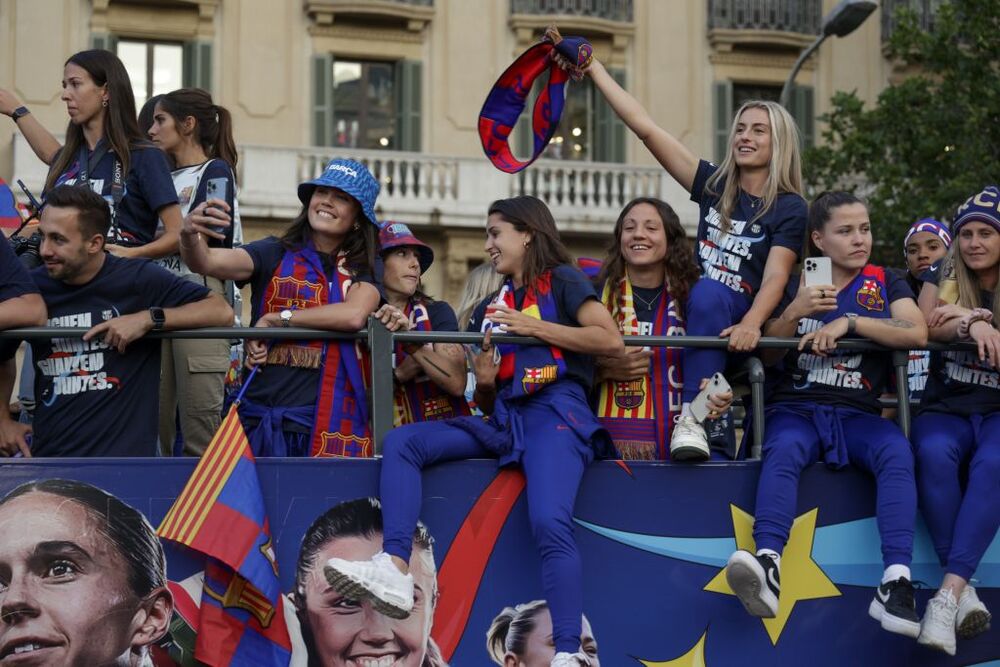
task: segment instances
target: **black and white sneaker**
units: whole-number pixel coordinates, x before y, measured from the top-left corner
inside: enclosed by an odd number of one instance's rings
[[[780,589],[780,576],[778,564],[771,554],[755,555],[745,550],[738,550],[729,558],[726,570],[726,578],[729,585],[744,606],[748,613],[755,617],[774,618],[777,614]]]
[[[870,604],[869,609],[870,616],[881,623],[882,628],[890,632],[910,637],[917,638],[920,633],[920,619],[916,612],[914,594],[914,588],[911,582],[903,576],[896,580],[881,584],[876,590],[874,598]]]

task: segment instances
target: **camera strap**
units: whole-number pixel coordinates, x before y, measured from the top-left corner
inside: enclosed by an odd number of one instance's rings
[[[79,152],[77,160],[79,167],[78,183],[90,188],[90,175],[98,166],[103,158],[110,150],[110,145],[103,137],[95,147],[93,152],[88,158],[86,145],[81,146]],[[121,162],[115,154],[112,177],[111,190],[112,201],[111,212],[112,227],[109,231],[109,238],[113,241],[118,241],[120,236],[118,231],[117,212],[125,193],[123,167]]]

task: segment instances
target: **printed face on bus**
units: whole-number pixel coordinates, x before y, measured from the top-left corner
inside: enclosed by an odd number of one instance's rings
[[[381,550],[382,536],[378,534],[371,537],[354,536],[335,538],[322,547],[315,556],[315,570],[305,581],[305,620],[313,638],[313,658],[324,667],[373,667],[387,665],[394,667],[421,667],[426,654],[436,601],[436,572],[432,555],[426,550],[415,546],[409,564],[415,587],[415,601],[413,611],[406,619],[396,620],[376,611],[369,601],[356,602],[336,592],[327,582],[322,572],[323,563],[334,557],[349,560],[367,560]]]
[[[555,654],[551,616],[548,608],[540,609],[535,618],[535,627],[527,638],[524,654],[520,656],[515,656],[508,654],[505,658],[505,667],[549,667]],[[588,619],[584,615],[582,622],[581,642],[579,650],[589,657],[593,667],[600,667],[600,661],[598,655],[598,646]]]
[[[838,206],[830,211],[830,217],[819,231],[811,231],[813,243],[827,256],[831,258],[833,264],[847,271],[859,270],[867,264],[871,253],[872,241],[871,225],[867,209],[863,203],[852,203]]]
[[[940,237],[932,232],[919,232],[912,235],[906,244],[905,250],[908,272],[915,277],[918,277],[932,265],[946,255],[948,249]]]
[[[622,224],[620,242],[620,252],[627,266],[642,267],[660,264],[664,261],[668,248],[668,244],[663,221],[654,206],[648,203],[639,203],[632,207],[626,215]]]
[[[520,231],[511,223],[503,219],[499,213],[494,213],[487,218],[485,249],[495,270],[501,274],[511,276],[518,274],[522,270],[524,259],[527,253],[527,245],[531,239],[531,233],[526,231]]]
[[[140,603],[129,587],[127,566],[122,556],[102,531],[98,521],[80,504],[64,497],[41,492],[31,492],[8,501],[0,509],[0,667],[107,667],[133,664],[133,648]]]

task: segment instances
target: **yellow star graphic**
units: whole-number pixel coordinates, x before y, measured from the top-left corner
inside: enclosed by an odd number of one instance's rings
[[[800,601],[840,596],[840,591],[811,557],[818,507],[794,519],[788,542],[781,557],[781,589],[777,616],[771,619],[761,619],[773,645],[776,645],[796,603]],[[738,548],[755,553],[756,549],[752,535],[753,517],[736,506],[731,505],[735,536]],[[734,595],[725,578],[725,567],[705,586],[704,590]]]
[[[707,635],[707,630],[700,638],[696,644],[685,654],[675,659],[659,662],[652,662],[639,659],[639,662],[646,667],[706,667],[704,655],[705,644]]]

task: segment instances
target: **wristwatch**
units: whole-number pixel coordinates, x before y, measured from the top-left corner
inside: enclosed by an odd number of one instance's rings
[[[284,309],[279,313],[280,322],[282,327],[290,327],[293,311],[289,309]]]
[[[163,308],[159,307],[149,307],[149,312],[153,325],[153,330],[157,331],[162,330],[165,324],[165,316]]]
[[[855,333],[857,324],[858,316],[856,313],[846,313],[845,316],[847,319],[847,335],[849,336]]]
[[[19,106],[11,113],[11,117],[14,122],[16,122],[22,117],[26,115],[30,114],[30,110],[24,106]]]

